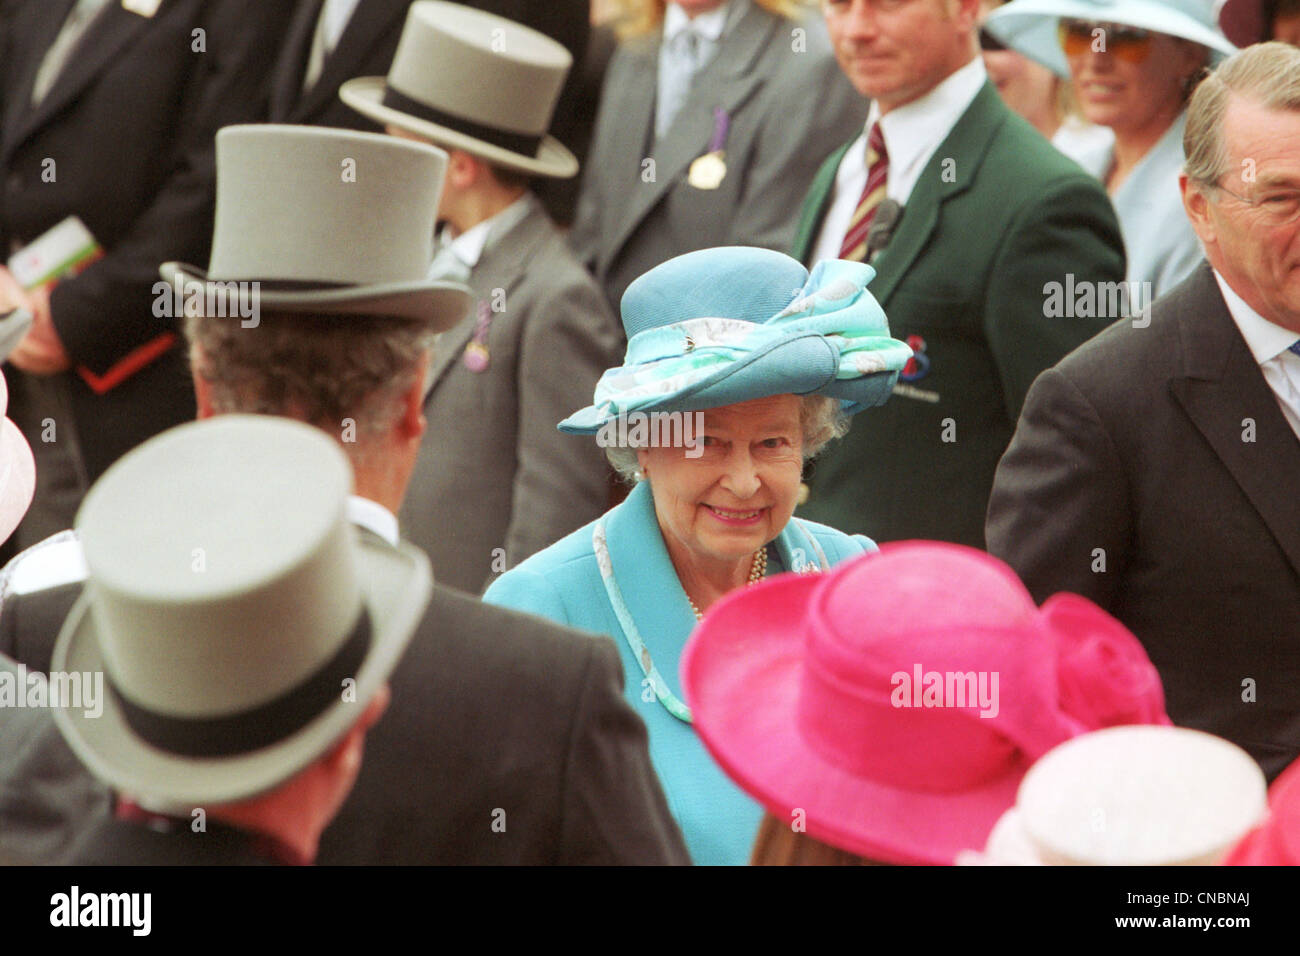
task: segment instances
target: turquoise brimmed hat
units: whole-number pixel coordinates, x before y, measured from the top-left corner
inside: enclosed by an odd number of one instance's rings
[[[1063,77],[1070,77],[1068,63],[1058,37],[1058,22],[1064,18],[1126,25],[1187,40],[1208,48],[1212,65],[1235,52],[1236,48],[1217,27],[1214,0],[1014,0],[993,11],[984,22],[984,29],[1011,49],[1038,62]]]
[[[781,394],[819,394],[839,399],[847,415],[885,402],[912,351],[906,344],[890,337],[885,314],[866,287],[876,273],[868,264],[831,259],[816,264],[811,274],[797,260],[776,251],[749,247],[720,247],[688,253],[665,262],[639,277],[627,288],[620,305],[628,346],[623,366],[608,370],[597,383],[593,403],[559,423],[560,431],[589,435],[627,413],[698,411]]]

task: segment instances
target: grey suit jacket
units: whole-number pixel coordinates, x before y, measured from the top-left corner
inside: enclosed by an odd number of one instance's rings
[[[1083,594],[1111,612],[1141,640],[1163,678],[1168,712],[1175,722],[1221,735],[1248,750],[1272,778],[1300,755],[1300,478],[1300,445],[1224,303],[1209,265],[1203,263],[1188,279],[1154,303],[1148,328],[1122,320],[1040,375],[1028,394],[1016,433],[997,470],[986,522],[988,549],[1016,569],[1039,602],[1059,590]]]
[[[752,245],[787,251],[793,238],[801,202],[820,163],[841,143],[862,131],[868,104],[850,85],[833,58],[823,22],[815,13],[793,22],[753,6],[725,36],[715,57],[696,77],[690,95],[660,142],[652,142],[660,34],[623,43],[609,67],[570,242],[595,275],[615,309],[628,283],[644,272],[675,255],[719,245]],[[687,182],[692,161],[709,151],[718,108],[726,111],[730,127],[724,144],[727,173],[717,189],[698,189]]]
[[[591,438],[560,433],[556,423],[592,401],[596,381],[607,368],[621,363],[623,334],[590,276],[580,267],[537,201],[528,195],[529,214],[485,250],[469,279],[480,304],[464,322],[439,337],[431,371],[433,385],[424,405],[428,426],[400,517],[404,535],[429,553],[437,581],[477,594],[498,574],[598,516],[608,507],[608,471],[603,456]],[[491,322],[483,337],[488,350],[488,367],[472,372],[464,360],[484,307]]]
[[[393,700],[383,718],[367,735],[363,766],[354,789],[321,840],[318,864],[683,864],[691,862],[649,759],[645,726],[622,697],[622,666],[612,641],[479,601],[438,585],[423,619],[390,680]],[[212,862],[218,850],[184,826],[166,840],[109,817],[109,795],[77,762],[46,712],[0,710],[0,852],[11,851],[37,862],[139,863]],[[80,584],[11,597],[0,617],[0,647],[21,649],[28,668],[47,669],[58,628],[80,591]]]
[[[47,862],[59,857],[71,847],[90,819],[107,814],[110,792],[87,773],[61,736],[48,709],[5,707],[0,708],[0,864],[18,862]],[[14,661],[0,653],[0,679],[16,680],[23,676]],[[56,632],[61,619],[48,621]]]

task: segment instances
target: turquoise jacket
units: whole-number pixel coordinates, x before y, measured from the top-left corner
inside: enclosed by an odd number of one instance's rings
[[[531,557],[493,582],[483,600],[533,613],[561,623],[611,636],[619,647],[624,666],[626,698],[647,724],[651,758],[694,861],[699,864],[747,864],[763,809],[735,785],[713,761],[691,726],[671,715],[658,700],[633,655],[608,598],[593,548],[593,522]],[[661,675],[677,698],[684,700],[679,674],[681,653],[696,620],[670,560],[655,515],[650,487],[644,481],[607,515],[607,539],[613,573],[626,604]],[[768,575],[796,569],[829,566],[877,547],[862,535],[850,536],[813,522],[793,518],[769,548]]]

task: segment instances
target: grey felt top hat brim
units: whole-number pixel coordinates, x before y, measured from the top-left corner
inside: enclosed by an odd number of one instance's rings
[[[229,317],[247,314],[239,306],[304,313],[382,315],[410,318],[441,332],[466,316],[473,296],[464,285],[428,279],[447,153],[434,147],[379,134],[294,125],[253,124],[225,127],[216,136],[216,200],[212,252],[207,269],[173,260],[160,266],[160,276],[187,297],[199,289]],[[251,304],[233,301],[236,295],[251,297]]]
[[[1210,0],[1014,0],[989,14],[983,26],[997,39],[1013,50],[1045,66],[1061,77],[1071,76],[1068,63],[1059,41],[1057,30],[1061,18],[1122,24],[1191,41],[1208,48],[1212,64],[1235,52],[1236,48],[1218,29],[1212,13]]]
[[[309,425],[276,416],[226,415],[173,428],[145,442],[114,464],[89,491],[76,520],[91,576],[54,642],[51,671],[103,675],[102,712],[78,706],[55,707],[54,718],[73,751],[95,776],[151,809],[188,815],[190,808],[243,800],[275,788],[328,751],[355,723],[401,659],[425,611],[433,587],[429,558],[412,545],[393,546],[347,522],[345,503],[352,472],[332,438]],[[158,491],[173,484],[200,492],[159,501]],[[212,555],[196,570],[189,555],[196,540]],[[346,700],[339,673],[355,681]],[[287,503],[302,501],[301,514],[286,514]],[[146,529],[150,519],[171,533]]]
[[[197,758],[172,755],[141,740],[128,725],[116,697],[108,690],[106,673],[102,715],[89,718],[81,708],[56,708],[53,714],[72,750],[97,778],[122,792],[147,798],[150,809],[188,811],[191,807],[228,803],[250,798],[275,788],[321,756],[354,725],[362,713],[356,703],[339,703],[291,736],[258,752],[228,757]],[[389,677],[404,652],[420,620],[433,583],[427,558],[420,550],[404,542],[397,547],[365,542],[359,547],[365,600],[375,634],[372,650],[356,677],[356,701],[367,702]],[[75,604],[58,636],[50,668],[57,672],[106,672],[96,624],[85,594]]]
[[[448,148],[462,150],[495,165],[529,175],[570,179],[580,168],[575,156],[547,131],[573,57],[561,44],[537,31],[504,18],[459,4],[421,0],[412,4],[387,77],[359,77],[342,84],[339,97],[349,106],[379,124],[392,125]]]

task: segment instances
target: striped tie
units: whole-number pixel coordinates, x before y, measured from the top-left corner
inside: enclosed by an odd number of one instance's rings
[[[868,233],[878,207],[886,197],[886,185],[888,169],[888,157],[880,125],[878,121],[872,126],[868,136],[866,162],[868,170],[867,182],[853,215],[840,250],[839,258],[855,261],[865,261]]]

